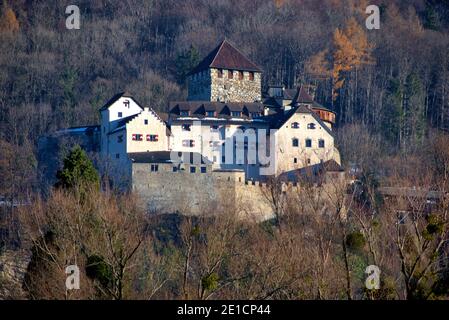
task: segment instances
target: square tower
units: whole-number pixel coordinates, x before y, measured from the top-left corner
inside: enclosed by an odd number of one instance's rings
[[[188,74],[188,101],[208,101],[231,102],[257,102],[261,101],[261,76],[262,70],[225,39],[196,67]]]

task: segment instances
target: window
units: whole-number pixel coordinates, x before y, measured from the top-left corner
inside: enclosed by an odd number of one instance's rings
[[[195,145],[195,141],[193,140],[183,140],[182,143],[183,147],[194,147]]]
[[[228,79],[233,79],[233,71],[232,70],[228,70]]]
[[[219,130],[219,126],[215,125],[211,126],[210,127],[210,132],[218,132]]]
[[[293,160],[294,164],[297,164],[298,163],[298,159],[296,158],[294,158],[294,162]]]
[[[207,172],[207,168],[205,167],[201,167],[201,173],[206,173]]]
[[[121,118],[123,117],[123,113],[122,112],[118,112],[118,117]]]
[[[251,115],[251,117],[255,118],[260,117],[261,114],[258,112],[252,112]]]
[[[189,124],[183,124],[182,127],[182,131],[191,131],[191,125]]]
[[[218,70],[217,74],[218,78],[223,78],[223,70],[222,69],[218,69]]]
[[[178,167],[173,167],[173,172],[178,172]]]
[[[117,137],[117,141],[118,143],[122,143],[123,141],[123,135],[121,135]]]
[[[141,134],[133,134],[132,136],[132,140],[135,141],[143,141],[143,135]]]
[[[325,148],[325,140],[321,139],[319,141],[319,148]]]
[[[316,129],[316,125],[313,123],[309,123],[307,126],[308,129]]]
[[[292,146],[295,147],[299,147],[299,140],[297,138],[293,138],[292,141]]]
[[[151,167],[151,172],[158,172],[158,165],[156,164],[152,164]]]
[[[218,141],[209,141],[209,146],[215,150],[218,150],[220,147],[220,143],[222,142]]]
[[[305,142],[307,148],[311,148],[312,146],[312,140],[310,139],[306,139]]]
[[[208,117],[215,117],[215,111],[207,111],[206,114]]]
[[[299,129],[299,123],[298,122],[294,122],[291,124],[291,128],[295,129]]]
[[[249,72],[249,79],[250,81],[254,81],[254,72]]]
[[[307,159],[307,164],[311,164],[311,159]]]
[[[150,134],[146,136],[146,141],[157,142],[158,140],[158,135],[152,135]]]
[[[244,79],[244,75],[243,71],[238,71],[239,80],[243,80]]]
[[[180,115],[183,116],[189,116],[190,112],[186,110],[182,110],[181,112],[180,110]]]
[[[231,116],[236,117],[241,117],[241,111],[232,111],[231,114]]]
[[[144,121],[144,125],[148,125],[148,119],[145,119]]]
[[[190,167],[190,173],[195,173],[196,171],[196,167],[192,167],[194,166]]]
[[[120,158],[120,154],[116,154],[116,159],[119,159]]]

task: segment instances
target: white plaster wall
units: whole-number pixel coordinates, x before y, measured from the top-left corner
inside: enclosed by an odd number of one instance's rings
[[[334,158],[334,138],[316,121],[312,115],[308,114],[295,113],[276,133],[276,144],[275,148],[276,152],[276,175],[283,172],[302,168],[311,165],[317,164],[322,161],[326,161]],[[306,139],[312,139],[312,148],[306,148]],[[318,142],[322,138],[325,142],[325,148],[319,148]],[[299,146],[294,148],[292,138],[297,138],[299,141]],[[299,129],[290,128],[293,122],[299,122]],[[315,123],[316,129],[308,129],[307,126],[310,123]],[[297,158],[297,164],[294,163],[294,158]],[[310,158],[310,164],[306,161]]]
[[[138,116],[126,124],[126,151],[129,153],[141,152],[156,151],[169,151],[169,145],[166,124],[150,109],[145,108]],[[136,141],[132,140],[132,134],[143,134],[143,141]],[[158,141],[146,141],[146,135],[158,135]],[[148,120],[148,125],[145,124],[145,120]]]

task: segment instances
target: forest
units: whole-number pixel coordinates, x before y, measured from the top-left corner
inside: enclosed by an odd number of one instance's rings
[[[16,176],[17,186],[35,189],[38,178],[35,171],[37,138],[42,135],[66,127],[98,123],[98,109],[117,92],[128,90],[142,103],[164,112],[170,100],[180,100],[186,97],[186,75],[194,65],[223,39],[227,38],[264,69],[263,84],[283,84],[289,89],[301,84],[314,84],[318,87],[317,101],[336,112],[338,128],[354,124],[365,126],[370,133],[381,135],[387,152],[413,152],[419,149],[430,129],[447,130],[449,124],[448,53],[449,5],[447,1],[427,0],[401,1],[372,1],[381,8],[381,30],[367,30],[365,25],[367,1],[347,0],[314,1],[310,0],[246,0],[196,0],[186,1],[164,0],[146,1],[80,0],[81,30],[68,30],[65,25],[67,1],[50,1],[3,0],[1,8],[0,40],[0,143],[4,151],[0,162],[12,162],[13,168],[0,167]]]
[[[67,30],[65,8],[74,1],[2,0],[0,11],[0,203],[12,203],[32,200],[32,210],[17,208],[13,205],[0,208],[0,253],[27,245],[33,249],[22,292],[16,292],[0,276],[0,296],[59,299],[151,299],[448,299],[448,199],[438,205],[434,215],[423,215],[427,204],[420,199],[406,199],[407,205],[417,209],[412,230],[405,231],[393,221],[393,213],[405,204],[382,198],[377,189],[380,184],[423,188],[445,193],[449,183],[449,0],[185,0],[76,0],[81,12],[80,30]],[[317,89],[317,101],[337,113],[336,136],[344,167],[355,165],[363,169],[359,188],[351,191],[351,217],[343,222],[339,217],[342,199],[334,199],[334,214],[326,217],[317,214],[320,205],[302,194],[283,206],[278,221],[258,225],[238,223],[224,207],[222,216],[211,218],[149,218],[134,205],[133,196],[99,191],[96,177],[81,185],[57,187],[45,199],[40,197],[40,174],[37,168],[37,146],[39,137],[66,127],[99,124],[99,110],[108,99],[120,91],[128,91],[140,102],[159,111],[167,111],[168,102],[187,98],[186,74],[225,37],[263,68],[263,89],[272,84],[282,84],[288,89],[303,84],[313,84]],[[83,289],[70,296],[63,286],[51,287],[55,280],[65,279],[64,264],[75,259],[83,266]],[[364,290],[364,265],[378,264],[383,271],[382,290],[374,292]],[[379,5],[381,20],[379,31],[365,28],[366,7],[371,4]],[[316,190],[304,181],[304,188],[311,196]],[[67,225],[74,226],[67,232],[60,232]]]

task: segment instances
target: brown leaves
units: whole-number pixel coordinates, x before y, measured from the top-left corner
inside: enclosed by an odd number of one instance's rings
[[[1,18],[0,23],[0,33],[14,33],[18,31],[19,31],[19,21],[18,21],[14,12],[11,8],[7,8]]]
[[[325,79],[332,78],[333,84],[333,101],[338,97],[338,90],[342,88],[345,82],[344,74],[358,68],[363,65],[371,64],[375,63],[371,54],[373,47],[369,42],[365,32],[356,19],[352,18],[347,23],[344,29],[337,28],[333,35],[333,45],[332,50],[326,49],[313,56],[308,62],[306,68],[307,73],[318,79]]]
[[[372,64],[373,60],[371,56],[372,46],[368,42],[367,36],[362,28],[353,17],[348,22],[344,30],[337,29],[334,34],[333,43],[334,47],[333,56],[333,68],[332,72],[333,84],[333,99],[335,100],[338,95],[337,91],[343,87],[345,80],[343,73],[349,72],[359,67],[364,64]]]

